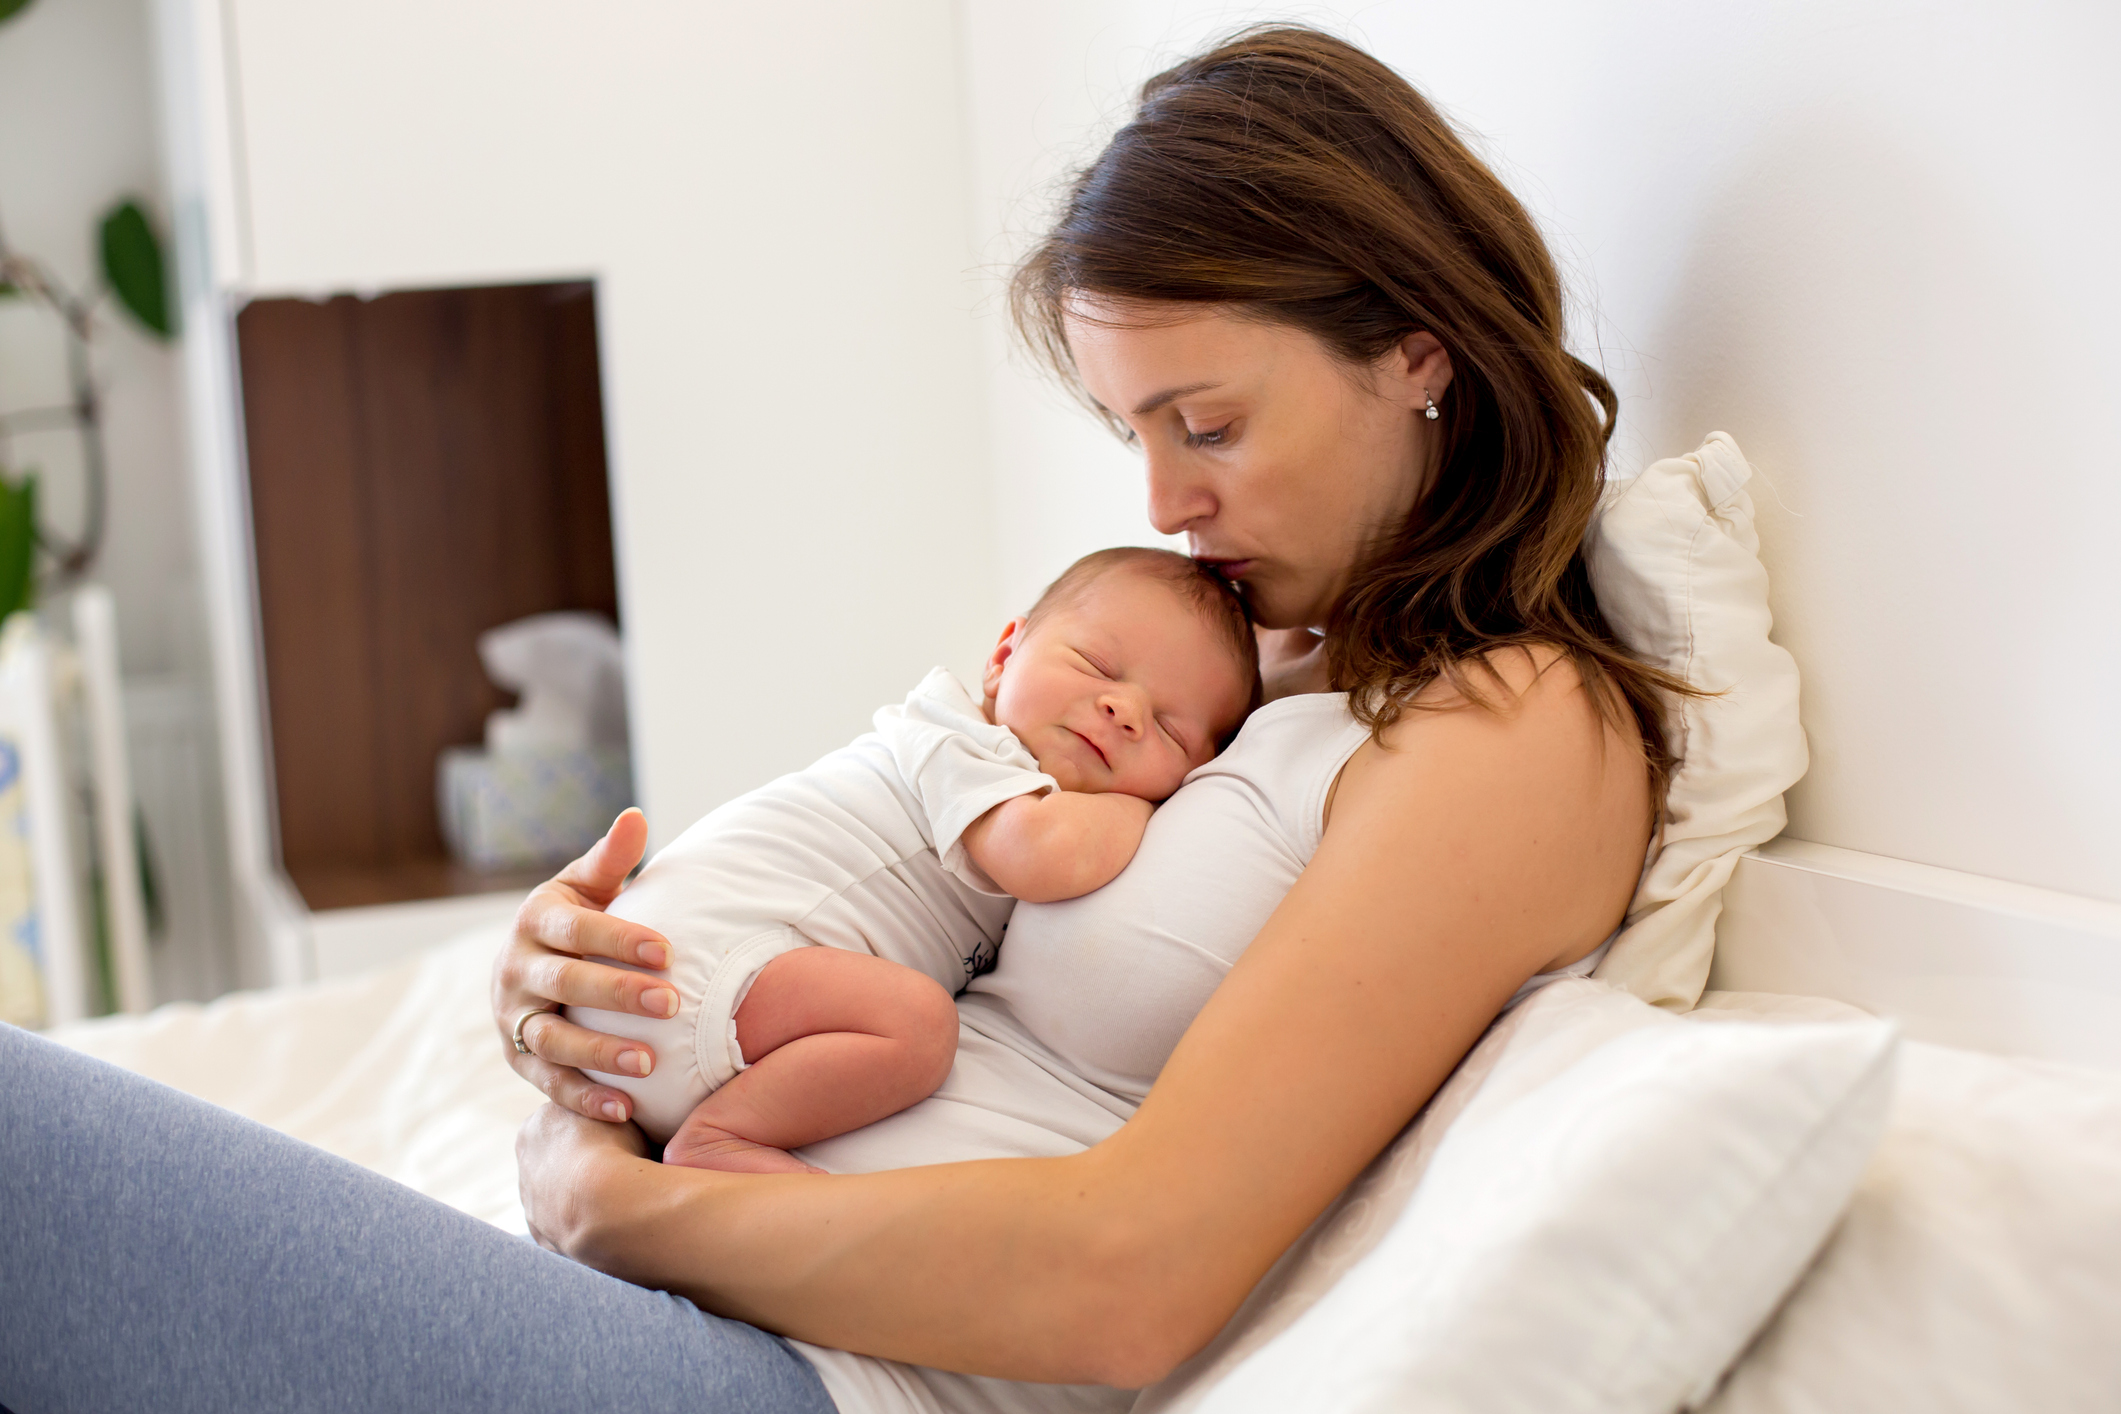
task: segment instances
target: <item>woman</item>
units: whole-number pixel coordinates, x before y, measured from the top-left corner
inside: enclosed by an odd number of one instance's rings
[[[1563,350],[1559,280],[1530,219],[1418,94],[1361,51],[1306,29],[1244,35],[1149,81],[1139,115],[1082,176],[1057,227],[1018,272],[1015,309],[1035,345],[1145,461],[1152,521],[1240,584],[1262,633],[1271,697],[1231,748],[1160,809],[1128,873],[1085,900],[1017,910],[999,967],[966,992],[958,1067],[935,1099],[806,1154],[837,1176],[737,1176],[654,1164],[617,1094],[580,1073],[633,1071],[622,1043],[549,1014],[563,1003],[663,1014],[668,990],[599,958],[661,963],[659,938],[601,913],[643,848],[637,814],[530,900],[494,972],[493,1009],[519,1071],[552,1099],[519,1140],[524,1202],[537,1238],[581,1265],[511,1242],[369,1175],[93,1064],[2,1036],[0,1247],[12,1290],[39,1293],[0,1323],[0,1404],[127,1408],[149,1387],[156,1407],[579,1407],[829,1410],[1118,1408],[1210,1339],[1280,1253],[1411,1118],[1511,996],[1553,974],[1588,970],[1630,899],[1667,769],[1658,704],[1677,685],[1627,658],[1601,624],[1577,551],[1598,491],[1614,399],[1604,380]],[[174,1293],[140,1273],[184,1271]]]
[[[1011,1379],[1137,1386],[1159,1378],[1213,1335],[1277,1256],[1414,1114],[1498,1011],[1531,977],[1581,966],[1620,922],[1644,854],[1664,765],[1657,704],[1670,683],[1625,657],[1601,624],[1577,549],[1596,498],[1614,398],[1603,379],[1564,352],[1557,275],[1529,217],[1403,80],[1350,46],[1305,30],[1251,33],[1149,81],[1139,115],[1082,176],[1057,227],[1017,274],[1016,311],[1036,347],[1144,457],[1152,522],[1241,584],[1267,649],[1270,700],[1225,760],[1245,795],[1282,811],[1275,784],[1309,759],[1323,766],[1323,836],[1257,916],[1209,897],[1247,886],[1248,847],[1194,800],[1217,784],[1199,777],[1161,810],[1129,874],[1086,901],[1018,910],[999,966],[960,1001],[975,1062],[1027,1056],[1006,1094],[946,1087],[939,1109],[1036,1108],[1038,1085],[1089,1084],[1133,1115],[1088,1149],[1055,1143],[1051,1158],[901,1169],[967,1148],[962,1118],[909,1110],[886,1141],[818,1146],[826,1167],[899,1171],[767,1186],[657,1168],[615,1118],[625,1101],[575,1069],[621,1070],[626,1043],[532,1015],[517,1068],[556,1101],[521,1144],[526,1204],[540,1239],[590,1264],[815,1344]],[[497,1021],[561,1002],[650,1010],[654,979],[597,966],[597,956],[653,961],[657,938],[597,915],[641,847],[633,824],[534,898],[496,972]],[[1170,940],[1128,930],[1160,905]],[[838,1392],[855,1374],[828,1356],[819,1365]],[[1208,952],[1206,986],[1179,961]],[[1303,853],[1305,821],[1276,842]]]

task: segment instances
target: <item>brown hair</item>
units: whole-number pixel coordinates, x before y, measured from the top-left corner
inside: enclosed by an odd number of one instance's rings
[[[1224,577],[1183,554],[1147,547],[1114,547],[1090,553],[1070,565],[1043,592],[1025,616],[1027,628],[1055,610],[1074,604],[1091,584],[1108,575],[1123,572],[1149,576],[1170,587],[1193,606],[1230,649],[1249,685],[1248,697],[1239,717],[1218,740],[1218,750],[1226,746],[1248,715],[1259,706],[1263,696],[1257,643],[1245,606],[1232,585]]]
[[[1690,693],[1683,681],[1634,659],[1602,620],[1580,550],[1600,493],[1618,399],[1604,376],[1564,348],[1562,282],[1530,215],[1430,103],[1390,68],[1351,44],[1305,26],[1254,27],[1147,80],[1135,115],[1072,183],[1057,223],[1014,272],[1011,311],[1031,347],[1085,400],[1063,323],[1070,295],[1220,305],[1310,332],[1349,365],[1367,365],[1419,330],[1435,336],[1452,360],[1450,395],[1440,403],[1438,474],[1406,521],[1370,549],[1325,627],[1331,672],[1359,717],[1379,732],[1400,718],[1417,692],[1440,676],[1479,703],[1489,699],[1468,671],[1499,687],[1486,655],[1508,646],[1554,645],[1572,660],[1608,721],[1616,709],[1608,682],[1633,711],[1660,801],[1673,764],[1662,720],[1667,693]]]

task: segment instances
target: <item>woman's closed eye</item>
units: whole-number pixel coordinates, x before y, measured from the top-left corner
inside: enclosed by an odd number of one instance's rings
[[[1189,430],[1184,439],[1187,446],[1195,448],[1204,448],[1225,445],[1229,439],[1231,428],[1230,423],[1213,429]]]

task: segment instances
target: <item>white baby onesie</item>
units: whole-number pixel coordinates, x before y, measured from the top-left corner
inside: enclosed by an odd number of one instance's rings
[[[655,1072],[646,1078],[590,1073],[633,1097],[638,1121],[650,1136],[665,1141],[699,1102],[745,1067],[734,1034],[734,1012],[760,969],[775,956],[801,946],[824,945],[865,952],[922,971],[954,994],[991,965],[1014,903],[967,855],[960,836],[981,815],[1012,796],[1058,789],[1014,734],[985,720],[978,702],[951,673],[938,667],[900,704],[877,711],[873,731],[814,764],[723,805],[694,824],[655,857],[612,905],[611,915],[652,926],[673,945],[669,977],[682,999],[677,1017],[664,1021],[589,1008],[568,1008],[569,1018],[590,1029],[645,1041],[657,1055]]]

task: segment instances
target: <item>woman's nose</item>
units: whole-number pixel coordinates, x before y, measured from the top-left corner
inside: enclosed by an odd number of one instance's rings
[[[1181,457],[1161,448],[1148,451],[1145,458],[1148,496],[1148,519],[1160,534],[1177,534],[1212,516],[1215,510],[1215,500],[1203,477]]]

